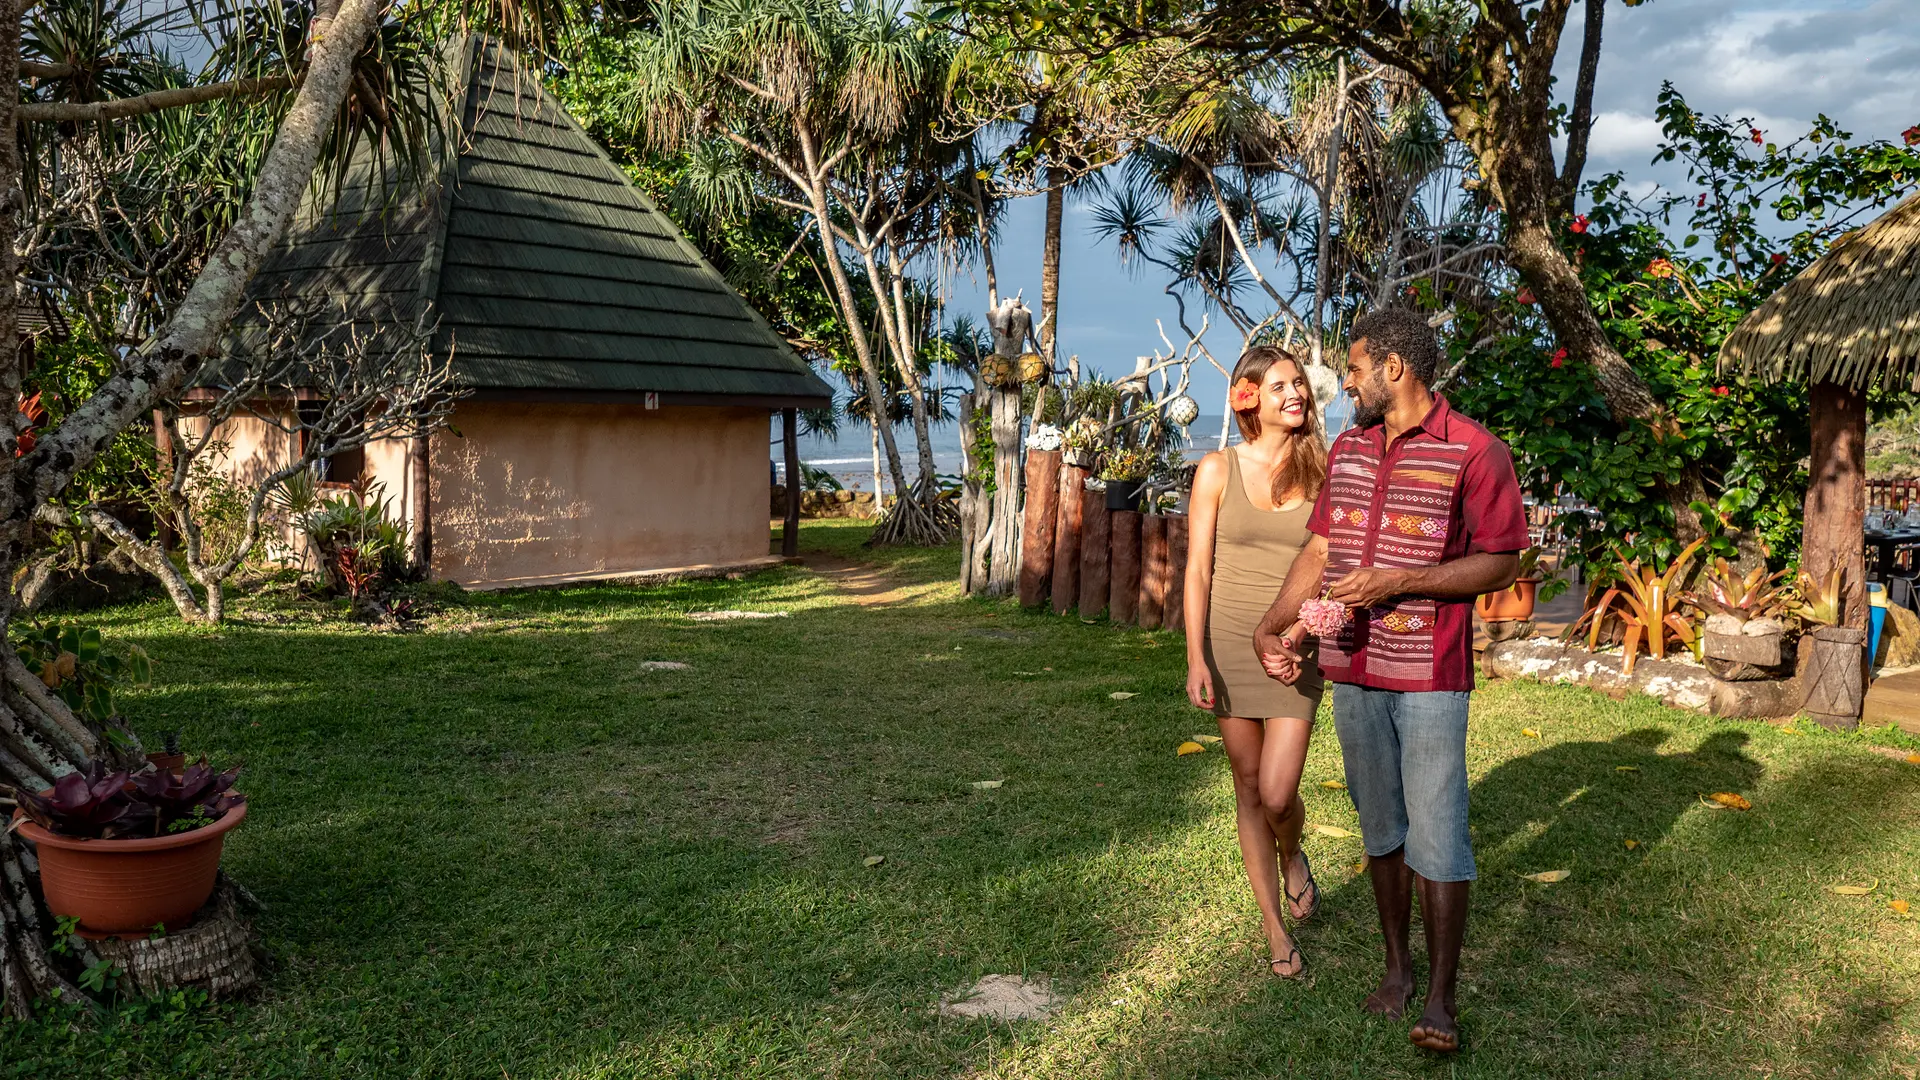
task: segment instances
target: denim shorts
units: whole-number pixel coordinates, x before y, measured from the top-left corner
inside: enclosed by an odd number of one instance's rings
[[[1468,785],[1465,750],[1470,695],[1466,692],[1401,692],[1336,683],[1333,700],[1334,721],[1343,756],[1349,793],[1359,816],[1366,852],[1377,858],[1404,846],[1406,866],[1431,882],[1470,881],[1477,877],[1468,826]]]

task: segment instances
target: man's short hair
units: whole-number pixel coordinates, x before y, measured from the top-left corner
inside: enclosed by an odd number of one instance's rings
[[[1431,387],[1439,365],[1440,350],[1436,333],[1428,324],[1425,317],[1414,311],[1402,308],[1388,308],[1369,313],[1355,321],[1350,332],[1354,340],[1363,342],[1368,356],[1376,363],[1384,363],[1389,353],[1398,355],[1421,385]]]

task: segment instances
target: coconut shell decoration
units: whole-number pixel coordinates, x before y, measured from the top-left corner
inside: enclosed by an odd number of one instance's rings
[[[1195,399],[1187,395],[1180,395],[1169,402],[1166,408],[1166,415],[1169,421],[1181,427],[1185,427],[1193,423],[1199,417],[1199,407]]]
[[[1022,355],[1019,360],[1019,370],[1020,378],[1023,383],[1037,383],[1043,380],[1049,372],[1049,366],[1043,356],[1034,352],[1029,352]]]
[[[1016,385],[1016,368],[1013,360],[1002,356],[995,355],[985,358],[981,363],[981,379],[987,386],[995,388],[1004,388]]]

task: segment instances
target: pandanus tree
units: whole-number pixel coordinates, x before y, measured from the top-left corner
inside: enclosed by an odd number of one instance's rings
[[[51,424],[34,427],[28,413],[10,412],[0,427],[0,573],[11,583],[31,550],[33,524],[102,453],[220,354],[228,327],[239,313],[248,285],[270,248],[283,238],[326,152],[339,149],[344,125],[372,130],[393,119],[397,100],[381,93],[392,84],[367,66],[389,14],[387,0],[320,0],[310,9],[274,3],[182,3],[168,19],[148,23],[145,6],[74,0],[37,4],[0,0],[0,76],[17,89],[0,100],[0,129],[22,136],[0,140],[0,233],[10,240],[0,252],[0,342],[19,342],[19,295],[39,209],[25,194],[42,183],[57,154],[89,136],[108,146],[154,135],[145,122],[180,110],[212,105],[253,110],[261,123],[229,130],[267,131],[248,174],[227,177],[239,194],[223,209],[210,207],[161,229],[204,228],[205,246],[175,264],[177,291],[165,293],[114,358],[109,375]],[[137,739],[118,720],[75,708],[26,665],[10,645],[0,649],[0,786],[37,791],[90,764],[111,768],[143,764]],[[9,1013],[27,1015],[45,994],[87,1000],[47,951],[48,923],[30,886],[34,865],[9,834],[0,833],[0,994]],[[481,5],[420,4],[398,12],[426,41],[474,25],[505,32],[512,42],[550,42],[552,29],[579,13],[561,0],[493,0]],[[153,47],[127,51],[113,43],[196,29],[206,32],[216,62],[194,78]],[[0,366],[0,399],[23,400],[23,366],[12,358]],[[9,635],[19,599],[10,587],[0,599],[0,633]],[[122,281],[124,303],[148,300],[137,281]],[[240,67],[267,59],[279,70],[220,70],[228,59]],[[23,43],[23,18],[34,11],[33,31]],[[111,265],[116,253],[101,250],[95,261]],[[60,281],[28,281],[58,293]],[[110,243],[113,230],[103,226],[94,236]]]
[[[895,539],[937,543],[950,535],[952,523],[942,517],[934,476],[926,394],[910,352],[896,286],[905,289],[905,263],[916,251],[923,221],[943,194],[937,180],[945,156],[958,152],[929,131],[931,109],[940,101],[951,50],[945,37],[908,23],[898,5],[881,0],[832,3],[825,0],[672,0],[654,8],[654,26],[631,40],[631,119],[659,150],[688,151],[716,141],[732,145],[753,174],[756,196],[801,214],[827,254],[822,262],[870,400],[886,400],[882,364],[888,357],[913,403],[913,424],[921,460],[917,484],[910,482],[890,424],[877,425],[896,499],[884,532]],[[879,318],[873,326],[860,316],[863,306],[843,254],[863,264]]]

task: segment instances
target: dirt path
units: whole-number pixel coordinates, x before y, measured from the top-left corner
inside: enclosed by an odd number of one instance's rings
[[[902,582],[871,565],[823,553],[811,553],[803,557],[803,565],[833,583],[857,604],[866,607],[887,607],[900,605],[913,600],[913,594],[902,589]]]

